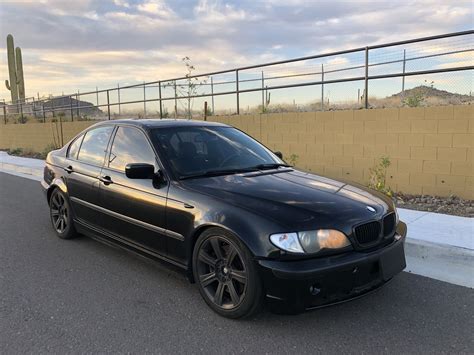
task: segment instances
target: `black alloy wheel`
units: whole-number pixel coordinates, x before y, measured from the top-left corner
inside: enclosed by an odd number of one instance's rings
[[[73,225],[69,202],[65,194],[61,190],[57,188],[52,193],[49,201],[51,221],[54,229],[56,233],[60,238],[65,239],[70,239],[76,236],[76,232]]]
[[[212,228],[201,235],[196,244],[193,261],[194,273],[195,280],[199,286],[201,294],[210,307],[220,314],[232,318],[238,318],[247,316],[255,312],[260,304],[262,289],[250,252],[236,237],[225,231],[216,228]]]

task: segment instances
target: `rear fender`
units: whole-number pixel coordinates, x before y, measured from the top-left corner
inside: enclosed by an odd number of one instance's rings
[[[66,183],[64,181],[62,178],[57,178],[53,180],[49,187],[47,191],[47,199],[49,204],[50,196],[54,189],[59,188],[63,193],[67,195],[68,192]]]

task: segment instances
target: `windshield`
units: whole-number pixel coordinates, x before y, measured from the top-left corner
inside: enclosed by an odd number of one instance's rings
[[[266,167],[277,167],[284,164],[276,155],[259,143],[244,133],[232,127],[202,127],[190,126],[184,127],[156,128],[152,132],[153,140],[157,148],[169,163],[177,176],[183,178],[221,172],[226,173],[255,170]]]

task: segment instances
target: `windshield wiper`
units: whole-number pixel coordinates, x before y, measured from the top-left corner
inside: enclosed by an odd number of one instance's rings
[[[279,163],[268,163],[264,164],[260,164],[253,167],[251,168],[260,170],[275,169],[281,167],[292,167],[291,165]]]
[[[216,170],[210,170],[194,174],[188,175],[184,175],[179,177],[180,180],[192,179],[195,178],[207,177],[236,174],[239,173],[253,172],[263,170],[275,169],[279,167],[291,167],[291,165],[278,163],[268,163],[264,164],[261,164],[254,166],[246,168],[224,169]]]
[[[194,178],[207,177],[236,174],[238,173],[253,172],[259,170],[258,168],[252,167],[250,168],[244,168],[228,169],[214,170],[210,170],[199,173],[188,175],[184,175],[179,177],[180,180],[190,179]]]

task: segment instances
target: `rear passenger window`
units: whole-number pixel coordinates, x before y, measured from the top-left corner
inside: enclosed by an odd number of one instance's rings
[[[88,163],[101,166],[103,164],[107,147],[111,134],[113,130],[113,126],[106,126],[93,129],[87,132],[84,137],[82,144],[80,148],[78,156],[78,160]]]
[[[83,139],[84,135],[82,135],[77,138],[77,139],[73,141],[69,147],[68,154],[68,158],[75,159],[77,159],[77,155]]]
[[[121,171],[125,171],[125,166],[130,163],[147,163],[155,166],[155,154],[144,134],[137,129],[128,127],[118,127],[115,137],[112,144],[109,162],[109,167]]]

